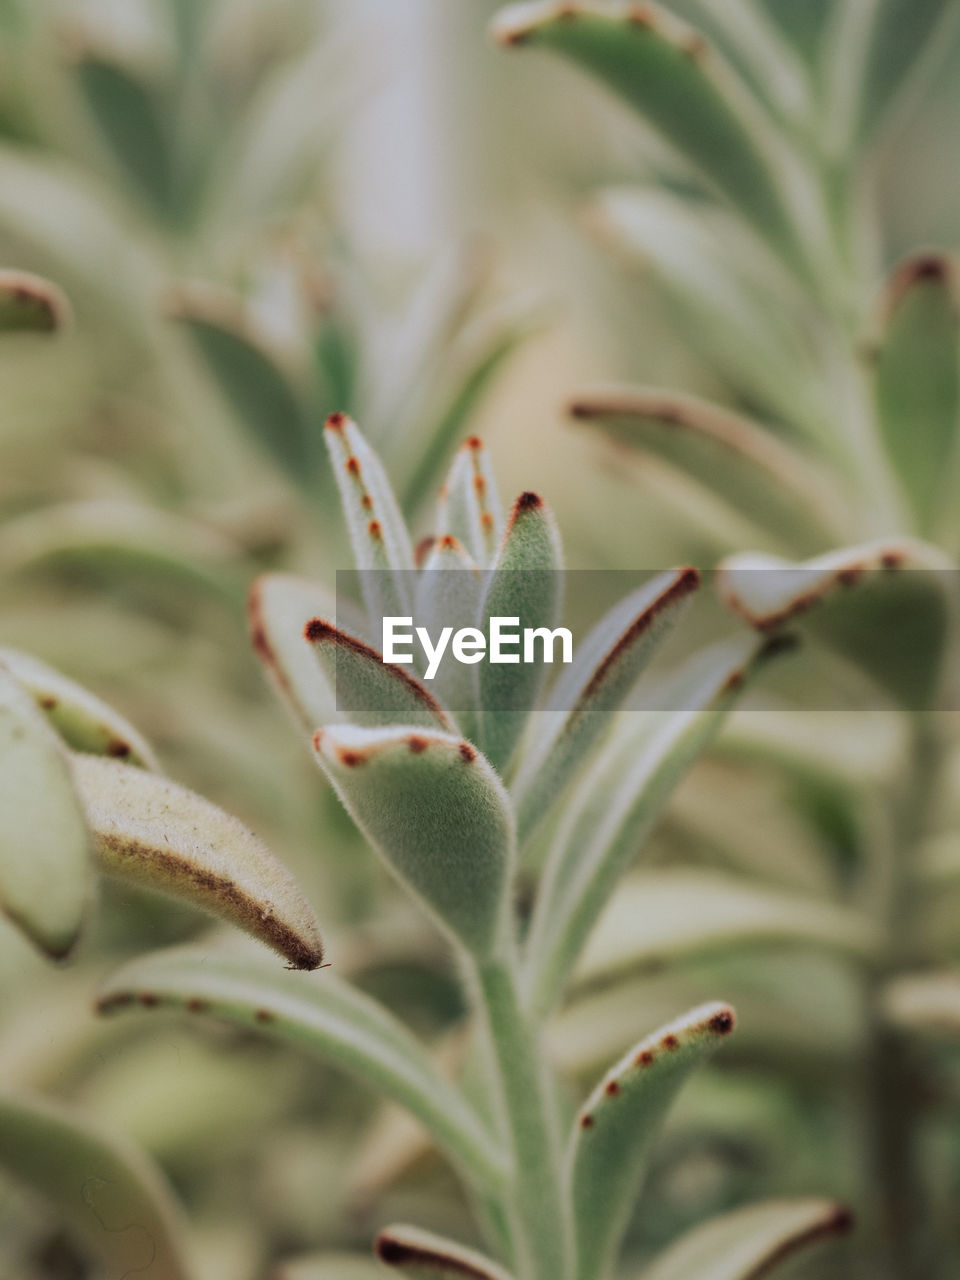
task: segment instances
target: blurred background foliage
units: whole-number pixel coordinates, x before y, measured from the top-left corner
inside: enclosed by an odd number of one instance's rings
[[[497,4],[468,0],[0,0],[0,263],[47,274],[68,293],[75,321],[55,338],[17,334],[0,343],[0,643],[37,654],[107,698],[150,738],[170,774],[245,818],[293,868],[321,915],[331,956],[455,1058],[461,1009],[442,946],[383,881],[267,690],[247,640],[243,598],[256,572],[281,567],[332,581],[344,544],[318,437],[327,412],[349,409],[378,447],[419,531],[429,533],[431,495],[452,449],[471,430],[488,440],[506,493],[536,486],[559,514],[572,568],[638,568],[690,560],[708,567],[741,538],[662,469],[630,464],[567,421],[562,407],[578,384],[608,379],[654,382],[737,404],[737,389],[699,348],[643,269],[630,271],[598,241],[588,211],[599,187],[624,182],[684,191],[674,159],[601,89],[545,59],[518,65],[494,49],[485,32]],[[469,1240],[471,1217],[452,1180],[405,1120],[326,1070],[234,1033],[92,1019],[90,996],[115,959],[208,927],[182,907],[106,887],[96,927],[70,970],[49,970],[0,922],[0,1078],[79,1102],[140,1142],[160,1160],[189,1208],[209,1278],[254,1279],[270,1259],[313,1249],[363,1249],[382,1220],[402,1216]],[[761,935],[749,950],[697,944],[600,991],[589,987],[556,1019],[550,1049],[573,1077],[586,1080],[642,1031],[718,989],[740,1007],[743,1035],[686,1094],[662,1142],[633,1243],[642,1255],[708,1214],[766,1193],[819,1192],[858,1202],[870,1177],[856,1099],[865,1022],[859,975],[838,946],[768,946]],[[731,871],[794,891],[842,899],[874,795],[905,767],[902,724],[881,713],[849,738],[843,717],[774,742],[741,725],[685,785],[657,837],[653,865]],[[949,47],[922,102],[887,135],[875,160],[881,260],[888,267],[917,243],[956,247],[960,185],[954,142],[960,122],[960,48]],[[960,1061],[948,1046],[933,1049],[935,1107],[919,1106],[922,1162],[940,1237],[956,1250],[960,1152],[954,1128]],[[83,1276],[83,1263],[37,1202],[0,1181],[0,1274],[33,1278]],[[801,58],[819,58],[828,0],[765,0]],[[787,778],[772,762],[792,752],[803,768]],[[677,0],[676,11],[701,18],[702,5]]]

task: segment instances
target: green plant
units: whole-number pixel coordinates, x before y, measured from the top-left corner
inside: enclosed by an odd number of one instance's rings
[[[541,1045],[544,1020],[559,999],[590,931],[673,789],[714,736],[751,679],[781,647],[742,633],[690,658],[670,678],[670,711],[615,714],[700,583],[694,570],[680,568],[645,583],[596,625],[567,673],[566,712],[536,711],[544,667],[508,667],[509,690],[485,688],[483,673],[456,711],[474,725],[470,740],[458,732],[456,719],[419,680],[382,661],[375,648],[315,614],[317,587],[285,576],[268,576],[252,588],[253,639],[322,769],[359,827],[399,880],[425,907],[456,956],[476,1022],[471,1034],[478,1045],[458,1084],[443,1077],[421,1045],[385,1008],[334,973],[286,974],[257,958],[199,947],[164,951],[134,960],[104,984],[100,1010],[172,1008],[254,1029],[335,1061],[414,1113],[460,1174],[493,1250],[518,1277],[597,1276],[611,1267],[642,1177],[650,1142],[681,1083],[734,1028],[735,1012],[722,1002],[701,1006],[643,1039],[575,1106],[558,1087]],[[349,419],[335,414],[326,431],[361,577],[368,589],[368,625],[375,631],[386,599],[404,601],[414,587],[416,618],[518,614],[524,626],[556,623],[561,550],[552,515],[537,494],[522,494],[503,524],[489,463],[480,441],[469,440],[455,461],[438,511],[436,540],[420,573],[414,567],[409,540],[380,462]],[[716,1222],[654,1264],[663,1276],[693,1276],[701,1250],[725,1259],[730,1275],[750,1275],[808,1241],[843,1229],[847,1216],[827,1200],[757,1206],[731,1222]],[[377,1240],[380,1260],[401,1270],[501,1276],[500,1265],[411,1228],[387,1228]],[[515,913],[514,892],[521,856],[588,756],[593,770],[565,802],[563,820],[552,832],[536,904],[524,929]],[[73,758],[74,781],[108,770],[142,787],[169,787],[142,770]],[[216,843],[217,830],[194,805],[189,810],[202,846]],[[336,698],[349,705],[355,724],[336,719]]]
[[[694,28],[655,4],[532,4],[504,10],[494,29],[504,45],[556,51],[599,78],[651,124],[684,167],[666,183],[605,191],[593,201],[588,222],[599,237],[645,268],[683,325],[684,336],[727,387],[735,409],[654,387],[605,387],[576,394],[570,412],[627,447],[654,474],[682,474],[713,514],[714,555],[736,542],[759,542],[762,550],[721,561],[717,580],[726,603],[765,635],[790,622],[814,633],[842,658],[839,668],[821,659],[784,705],[816,705],[826,679],[844,707],[881,706],[908,712],[909,740],[875,776],[842,781],[843,760],[816,761],[837,721],[811,709],[780,725],[738,727],[750,757],[786,777],[796,807],[836,859],[827,876],[872,936],[861,963],[866,1027],[858,1045],[865,1086],[845,1102],[865,1111],[870,1166],[865,1197],[869,1210],[862,1255],[866,1273],[911,1278],[952,1272],[946,1179],[932,1176],[926,1124],[937,1106],[942,1055],[931,1043],[955,1026],[956,933],[944,924],[956,817],[949,803],[957,656],[955,491],[960,474],[960,336],[956,263],[945,252],[915,252],[880,286],[886,258],[876,178],[878,142],[949,46],[959,13],[950,3],[796,6],[797,43],[765,4],[697,1]],[[722,915],[726,888],[695,877],[676,886],[676,909]],[[636,950],[622,928],[604,949],[607,972],[629,973]],[[745,945],[756,928],[745,910],[728,941]],[[812,753],[804,745],[804,717],[813,718]],[[742,824],[729,832],[732,840],[749,840]]]

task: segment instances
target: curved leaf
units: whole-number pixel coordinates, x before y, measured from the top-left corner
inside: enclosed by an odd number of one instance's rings
[[[726,409],[688,395],[648,388],[612,388],[581,392],[571,403],[570,412],[575,419],[600,428],[616,441],[652,454],[686,473],[741,514],[748,514],[761,528],[775,532],[790,547],[829,540],[843,533],[837,514],[840,497],[829,474],[821,472],[797,450],[779,440],[770,430]]]
[[[383,465],[354,422],[344,414],[336,413],[327,418],[325,437],[339,491],[372,633],[381,635],[381,619],[385,616],[409,616],[411,610],[413,554],[408,532]]]
[[[243,300],[219,291],[191,286],[167,301],[167,314],[187,329],[227,403],[258,444],[293,481],[310,486],[316,479],[322,455],[319,440],[319,423],[314,422],[304,396],[296,382],[252,328],[244,313]]]
[[[538,494],[526,492],[516,500],[498,553],[486,579],[479,626],[487,634],[491,617],[516,618],[519,629],[555,628],[561,607],[562,548],[554,517]],[[502,771],[509,762],[545,678],[545,663],[518,663],[511,665],[483,661],[478,668],[478,706],[481,745],[493,764]]]
[[[416,623],[425,627],[431,636],[438,637],[444,627],[452,627],[455,633],[463,628],[476,626],[479,619],[484,582],[480,570],[459,541],[449,534],[443,534],[432,546],[417,580],[417,590],[414,611]],[[477,685],[474,670],[447,652],[441,660],[433,682],[436,693],[455,715],[466,736],[475,737],[477,722]]]
[[[359,725],[411,724],[434,729],[449,730],[451,725],[443,709],[426,687],[402,667],[387,663],[375,649],[320,618],[316,617],[307,622],[304,635],[313,652],[328,685],[335,689],[337,709]]]
[[[70,951],[78,936],[90,893],[92,869],[90,840],[81,803],[72,784],[67,756],[25,689],[0,666],[0,910],[39,947],[56,958]]]
[[[547,1009],[555,1002],[594,924],[679,781],[711,741],[745,685],[775,651],[739,638],[695,657],[669,684],[671,710],[645,712],[641,717],[627,715],[576,788],[556,834],[535,907],[528,942],[528,978],[536,1007]]]
[[[159,767],[151,747],[133,726],[103,701],[53,668],[30,655],[10,649],[0,649],[0,666],[10,672],[30,694],[51,725],[72,750],[117,758],[153,770]]]
[[[615,605],[582,642],[572,664],[558,680],[550,699],[562,711],[554,718],[554,726],[539,733],[530,755],[525,758],[513,792],[518,815],[518,838],[521,843],[530,835],[609,723],[609,716],[624,703],[663,639],[677,623],[692,593],[698,589],[701,577],[696,569],[685,567],[658,576]]]
[[[33,1098],[0,1094],[0,1167],[49,1201],[68,1229],[103,1267],[104,1280],[120,1280],[142,1272],[157,1280],[187,1280],[193,1274],[184,1254],[184,1229],[179,1212],[158,1170],[137,1150],[120,1137],[104,1132],[63,1106]]]
[[[96,757],[76,755],[73,760],[73,777],[84,805],[102,869],[110,875],[167,893],[235,924],[285,957],[293,968],[312,969],[322,964],[323,950],[316,919],[289,872],[243,824],[203,798],[170,781],[130,766]]]
[[[326,590],[310,581],[284,574],[265,574],[255,580],[248,593],[248,617],[252,644],[267,671],[276,690],[300,725],[310,733],[336,716],[336,694],[321,671],[304,636],[304,630],[308,621],[319,614],[335,612],[336,602]]]
[[[331,726],[318,732],[314,740],[317,759],[357,824],[402,882],[420,896],[442,927],[477,957],[488,955],[502,938],[509,901],[508,886],[514,847],[513,816],[503,785],[484,757],[469,742],[447,734],[415,728],[364,729],[353,726]]]
[[[717,1002],[699,1007],[640,1041],[603,1078],[580,1109],[568,1157],[577,1249],[576,1280],[593,1280],[607,1270],[618,1247],[640,1186],[651,1144],[672,1101],[692,1070],[703,1063],[735,1026],[734,1010]]]
[[[329,974],[281,974],[262,960],[216,953],[198,946],[159,952],[131,963],[111,978],[101,990],[98,1007],[106,1014],[138,1004],[146,1008],[168,1007],[212,1016],[291,1044],[338,1064],[417,1116],[468,1178],[497,1187],[504,1174],[503,1160],[483,1125],[449,1082],[439,1074],[420,1045],[387,1010],[355,988]]]
[[[475,564],[485,567],[491,563],[503,534],[503,513],[490,456],[480,439],[474,436],[469,438],[457,453],[440,493],[436,519],[436,537],[450,536],[458,540],[468,552]]]
[[[798,1253],[823,1240],[845,1234],[853,1223],[848,1210],[835,1202],[815,1199],[765,1201],[744,1207],[711,1219],[686,1234],[662,1253],[642,1274],[641,1280],[762,1280]]]
[[[599,921],[587,945],[574,978],[581,983],[608,981],[632,969],[657,970],[669,962],[728,949],[738,950],[754,945],[800,943],[829,949],[861,959],[877,955],[881,941],[870,921],[854,910],[794,892],[754,884],[742,878],[709,871],[678,870],[643,873],[624,882]]]
[[[174,214],[176,198],[173,143],[169,130],[169,109],[157,86],[149,83],[132,69],[92,49],[83,49],[74,56],[76,73],[82,93],[100,129],[125,175],[139,192],[164,216]]]
[[[764,235],[798,261],[802,258],[783,186],[783,142],[772,136],[757,105],[735,72],[701,34],[655,4],[608,6],[550,1],[508,7],[495,22],[495,35],[505,45],[544,47],[567,56],[622,96]]]
[[[376,1239],[374,1247],[377,1258],[388,1267],[403,1272],[414,1280],[511,1280],[509,1274],[485,1256],[432,1233],[407,1225],[392,1225],[381,1230]]]
[[[63,329],[71,321],[71,309],[67,298],[59,288],[48,280],[24,271],[5,269],[0,271],[0,333],[40,332],[49,333]]]
[[[919,532],[928,533],[953,495],[952,479],[958,458],[958,437],[960,433],[960,286],[955,265],[944,255],[923,254],[904,262],[889,281],[882,304],[881,333],[873,353],[876,414],[884,442],[909,500]]]

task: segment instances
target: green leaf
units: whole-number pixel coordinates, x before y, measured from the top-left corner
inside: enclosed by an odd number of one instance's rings
[[[316,662],[303,631],[311,617],[335,612],[336,602],[329,592],[310,581],[284,574],[265,574],[255,580],[248,595],[248,615],[252,645],[267,671],[276,690],[300,726],[310,733],[336,717],[336,695]]]
[[[0,667],[9,671],[30,694],[49,722],[69,747],[76,751],[109,756],[154,770],[159,767],[151,747],[132,725],[103,701],[59,672],[32,656],[10,649],[0,649]]]
[[[9,672],[0,667],[0,910],[40,948],[56,958],[69,953],[79,934],[90,893],[92,870],[89,835],[80,802],[72,784],[67,756],[28,693]]]
[[[725,210],[688,201],[665,191],[622,187],[603,190],[587,209],[587,230],[645,277],[650,277],[671,309],[677,331],[750,403],[755,403],[789,424],[796,424],[825,449],[835,448],[833,408],[825,403],[816,380],[821,358],[812,346],[793,283],[782,278],[775,264]]]
[[[562,554],[560,537],[552,514],[537,493],[526,492],[515,501],[498,554],[486,580],[479,627],[487,634],[491,617],[517,618],[519,629],[554,628],[560,615]],[[484,660],[478,668],[478,691],[481,745],[494,765],[502,771],[509,762],[545,678],[545,663],[494,664]]]
[[[6,269],[0,271],[0,333],[21,332],[51,333],[63,329],[71,322],[71,310],[69,302],[61,290],[48,280],[24,271]]]
[[[233,571],[241,553],[236,543],[204,523],[131,502],[101,500],[49,505],[8,520],[0,529],[0,574],[11,575],[35,571],[43,567],[72,568],[79,565],[110,578],[120,574],[135,586],[147,583],[152,594],[160,583],[172,585],[180,598],[185,587],[233,604],[237,601]]]
[[[158,86],[150,84],[133,70],[92,49],[81,51],[75,59],[76,74],[81,91],[120,168],[138,192],[163,216],[170,217],[175,213],[177,198],[173,144],[169,129],[170,108]]]
[[[881,942],[869,920],[855,910],[795,892],[759,885],[739,877],[706,870],[650,871],[631,877],[622,884],[593,931],[575,975],[575,982],[586,984],[611,981],[634,969],[654,971],[676,961],[728,950],[740,951],[750,946],[801,944],[832,950],[859,960],[875,958]]]
[[[744,215],[763,235],[797,261],[802,260],[784,186],[783,141],[770,131],[754,99],[733,70],[701,34],[655,4],[598,7],[585,3],[544,2],[511,6],[496,19],[495,34],[504,45],[543,47],[567,56],[619,94],[697,169],[698,173]]]
[[[456,537],[446,534],[434,542],[418,579],[414,615],[417,624],[424,626],[432,637],[440,635],[443,627],[452,627],[455,633],[463,628],[476,626],[480,613],[484,579],[474,562]],[[476,735],[478,715],[477,704],[477,684],[473,669],[446,652],[433,679],[433,687],[437,695],[454,714],[465,735],[470,739]]]
[[[528,981],[536,1008],[548,1010],[555,1002],[594,925],[626,868],[631,864],[676,786],[713,739],[746,684],[776,651],[740,636],[692,658],[664,689],[670,710],[627,714],[577,786],[557,830],[535,906],[528,942]]]
[[[422,899],[441,926],[478,958],[490,954],[503,937],[509,903],[509,878],[514,849],[514,824],[508,797],[496,773],[472,745],[452,735],[411,728],[365,729],[348,725],[324,728],[313,739],[318,760],[357,825],[403,883]]]
[[[946,969],[900,975],[888,982],[881,994],[881,1007],[888,1021],[899,1028],[953,1041],[960,1038],[960,970]]]
[[[374,1247],[378,1259],[388,1267],[401,1271],[415,1280],[511,1280],[509,1274],[484,1255],[427,1231],[404,1225],[392,1225],[381,1230],[376,1239]]]
[[[386,616],[411,616],[413,553],[408,532],[383,466],[355,423],[344,414],[336,413],[327,419],[325,436],[341,500],[372,633],[380,636],[382,618]]]
[[[436,532],[438,539],[447,536],[457,539],[467,551],[476,565],[485,567],[491,564],[503,535],[503,514],[490,455],[478,437],[470,437],[458,451],[441,491],[436,518]]]
[[[644,388],[613,388],[582,392],[571,403],[570,412],[575,419],[600,428],[617,442],[647,452],[677,468],[722,499],[740,515],[746,514],[764,531],[773,532],[790,548],[815,542],[827,546],[849,531],[841,515],[844,503],[830,475],[792,446],[778,440],[771,430],[729,410],[681,393]]]
[[[110,979],[101,991],[98,1008],[106,1014],[138,1004],[147,1008],[168,1007],[211,1016],[298,1047],[338,1065],[417,1116],[469,1180],[497,1188],[505,1174],[503,1158],[480,1121],[449,1082],[440,1075],[421,1046],[391,1014],[374,1000],[326,972],[314,974],[279,973],[260,958],[232,956],[196,946],[159,952],[132,962]]]
[[[810,628],[910,709],[928,706],[939,692],[946,642],[956,611],[952,562],[939,548],[910,539],[882,540],[838,550],[795,564],[774,556],[746,553],[728,558],[717,568],[716,587],[725,604],[759,631],[769,633],[811,612]]]
[[[327,684],[335,690],[338,709],[358,725],[410,725],[450,731],[451,724],[443,709],[428,689],[402,667],[387,663],[378,651],[321,618],[316,617],[307,622],[304,635],[313,652]]]
[[[109,875],[166,893],[235,924],[285,957],[292,968],[313,969],[323,962],[323,950],[315,916],[289,872],[245,825],[205,799],[164,778],[124,764],[80,754],[73,759],[73,777],[83,802],[102,869]]]
[[[184,1229],[178,1209],[159,1171],[137,1150],[120,1137],[100,1129],[62,1105],[16,1095],[0,1094],[0,1167],[48,1201],[68,1230],[101,1266],[104,1280],[120,1280],[142,1272],[157,1280],[186,1280],[193,1275],[184,1253]]]
[[[693,1069],[703,1063],[735,1025],[735,1014],[729,1006],[718,1003],[701,1006],[642,1040],[607,1073],[580,1109],[568,1156],[577,1250],[576,1280],[593,1280],[607,1271],[617,1251],[640,1186],[652,1142],[673,1099]]]
[[[960,419],[960,295],[955,266],[948,257],[929,254],[912,258],[900,266],[888,284],[882,306],[881,335],[874,352],[876,413],[886,448],[910,503],[919,533],[930,533],[952,497]]]
[[[539,733],[530,754],[524,760],[513,792],[518,815],[518,840],[523,843],[543,817],[610,722],[610,715],[623,704],[663,639],[676,624],[693,592],[699,587],[700,575],[696,569],[683,568],[660,575],[619,602],[595,627],[580,646],[572,664],[559,679],[552,694],[552,702],[564,711],[554,718],[554,726]]]
[[[253,328],[245,314],[242,300],[222,291],[193,287],[183,290],[168,302],[167,314],[186,328],[224,399],[258,445],[294,481],[309,488],[316,483],[322,459],[318,424],[314,421],[306,397],[292,372],[288,371]]]
[[[825,1200],[799,1199],[760,1202],[715,1217],[690,1231],[659,1255],[643,1273],[641,1280],[760,1280],[796,1254],[821,1241],[848,1232],[853,1222],[849,1211],[835,1202]]]
[[[877,0],[873,7],[858,107],[858,139],[861,143],[877,132],[910,84],[937,55],[948,47],[959,16],[956,5],[949,0]]]

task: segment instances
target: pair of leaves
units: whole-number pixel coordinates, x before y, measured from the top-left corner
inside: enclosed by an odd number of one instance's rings
[[[287,870],[247,828],[215,805],[150,771],[154,762],[151,749],[122,717],[73,682],[29,656],[7,650],[0,652],[0,777],[3,838],[0,850],[0,906],[40,948],[57,957],[67,953],[78,937],[89,901],[94,861],[104,873],[160,890],[236,924],[282,954],[294,967],[315,968],[324,955],[315,917]]]

